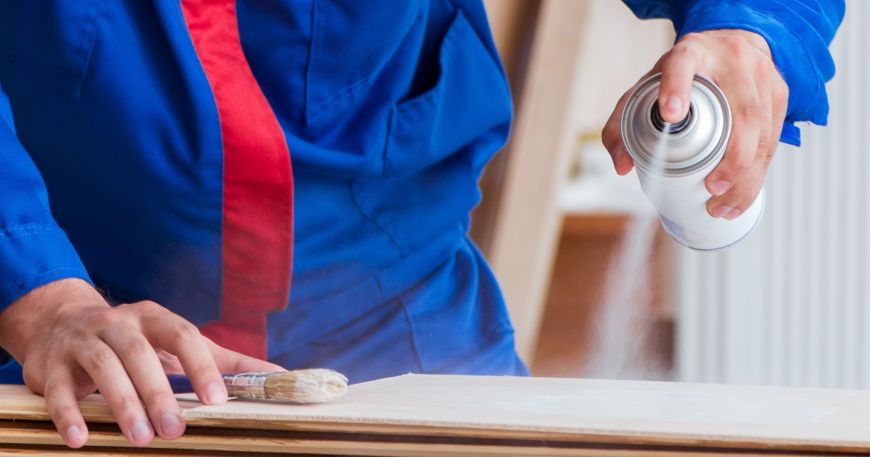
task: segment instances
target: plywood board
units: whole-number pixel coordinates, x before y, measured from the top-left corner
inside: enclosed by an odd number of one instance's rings
[[[539,378],[407,375],[352,386],[348,394],[332,404],[300,406],[236,400],[221,406],[204,406],[188,401],[183,413],[191,429],[187,437],[163,446],[202,450],[224,450],[235,444],[250,452],[316,452],[337,455],[523,455],[603,455],[606,449],[617,455],[653,455],[667,453],[841,452],[870,453],[870,392],[859,391],[649,382]],[[39,397],[23,392],[21,386],[1,386],[0,391],[0,418],[48,420]],[[52,444],[53,436],[48,422],[38,427],[0,434],[0,443]],[[111,422],[111,416],[97,395],[84,401],[88,421]],[[123,446],[121,438],[113,428],[95,429],[95,439],[103,446]],[[233,428],[216,433],[210,427]]]
[[[521,456],[558,457],[570,456],[589,457],[662,457],[666,456],[695,457],[709,456],[726,457],[744,457],[757,455],[766,457],[793,456],[794,452],[765,449],[752,450],[698,447],[623,445],[596,443],[570,443],[512,440],[493,441],[444,439],[435,440],[410,437],[406,440],[388,439],[376,439],[372,436],[309,433],[301,432],[259,433],[255,436],[250,431],[217,429],[189,428],[184,436],[174,441],[155,440],[147,449],[131,447],[120,433],[97,426],[90,431],[90,440],[86,449],[73,451],[65,447],[50,424],[42,422],[33,423],[0,421],[0,455],[124,455],[194,456],[199,455],[285,455],[289,454],[397,457],[405,456],[424,457],[462,456],[467,457]],[[830,454],[800,452],[801,457]]]

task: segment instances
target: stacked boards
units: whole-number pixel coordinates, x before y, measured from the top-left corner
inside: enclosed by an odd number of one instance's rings
[[[82,401],[82,408],[91,427],[91,439],[84,455],[243,455],[297,454],[394,456],[544,456],[785,455],[845,455],[870,454],[870,392],[861,391],[623,381],[539,378],[408,375],[351,386],[347,395],[329,404],[303,406],[236,400],[221,406],[204,406],[194,401],[182,401],[189,433],[175,441],[156,440],[148,449],[129,448],[113,423],[111,413],[97,394]],[[21,455],[60,455],[66,451],[48,419],[42,399],[20,386],[0,386],[0,450]]]

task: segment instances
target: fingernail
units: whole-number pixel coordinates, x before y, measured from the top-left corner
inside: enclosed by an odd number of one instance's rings
[[[139,420],[134,423],[130,430],[130,435],[134,442],[140,442],[147,441],[151,436],[151,429],[147,421]]]
[[[223,403],[227,401],[227,396],[225,388],[223,384],[217,383],[212,383],[207,386],[206,390],[206,394],[207,400],[209,404],[219,404]]]
[[[84,436],[81,430],[78,426],[73,425],[68,427],[65,434],[65,442],[69,445],[80,445],[84,438]]]
[[[183,432],[184,424],[182,419],[177,413],[166,413],[161,419],[160,424],[163,436],[174,437],[179,436]]]
[[[733,208],[724,205],[720,205],[720,206],[715,207],[712,212],[712,216],[716,218],[719,218],[725,216],[725,215],[730,213],[733,209]]]
[[[730,182],[723,180],[716,180],[711,185],[711,191],[714,196],[719,196],[725,193],[730,187]]]
[[[682,111],[683,103],[680,97],[672,96],[667,99],[666,108],[669,114],[675,115],[679,115]]]
[[[725,215],[725,219],[727,220],[731,220],[735,219],[743,213],[738,209],[732,209],[729,213]]]
[[[625,175],[630,172],[633,165],[633,163],[626,149],[621,149],[619,153],[618,159],[615,165],[618,175]]]
[[[621,176],[626,174],[625,166],[624,165],[621,160],[619,160],[614,163],[614,168],[617,174]]]

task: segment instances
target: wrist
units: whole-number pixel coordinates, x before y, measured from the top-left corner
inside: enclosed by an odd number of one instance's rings
[[[20,362],[24,363],[29,343],[42,338],[41,333],[53,328],[57,322],[80,313],[87,309],[98,307],[105,308],[110,306],[96,289],[87,282],[77,278],[66,278],[49,283],[32,290],[16,300],[0,313],[0,346]]]

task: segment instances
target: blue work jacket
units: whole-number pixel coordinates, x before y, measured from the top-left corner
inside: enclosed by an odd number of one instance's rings
[[[235,301],[259,303],[258,292],[285,294],[278,308],[254,306],[249,313],[266,323],[266,356],[287,367],[326,366],[346,372],[354,382],[408,371],[520,375],[527,371],[514,352],[511,326],[495,278],[467,236],[470,211],[480,199],[477,181],[486,163],[506,141],[512,118],[508,87],[480,0],[240,0],[228,2],[241,51],[218,29],[184,7],[185,0],[3,0],[0,13],[0,310],[31,289],[58,279],[74,277],[93,282],[114,303],[152,299],[201,326],[225,319],[227,201],[236,194],[227,192],[225,142],[273,122],[281,137],[274,146],[288,150],[292,164],[292,213],[292,247],[292,281],[289,290],[267,284],[249,284],[250,294]],[[825,124],[828,109],[824,85],[835,71],[827,47],[845,11],[842,0],[625,1],[638,16],[672,18],[678,34],[720,28],[747,28],[764,36],[791,91],[783,141],[798,144],[797,120]],[[222,103],[211,71],[250,71],[249,94],[230,90],[228,97],[238,103],[263,99],[271,112],[234,125],[221,125],[230,117],[244,120],[247,116]],[[0,381],[21,381],[17,363],[0,360]],[[243,55],[238,70],[207,60],[223,58],[217,43],[234,56]],[[262,243],[241,256],[276,254]],[[267,205],[257,210],[240,207],[254,216],[275,210]],[[256,193],[255,179],[234,188]]]

